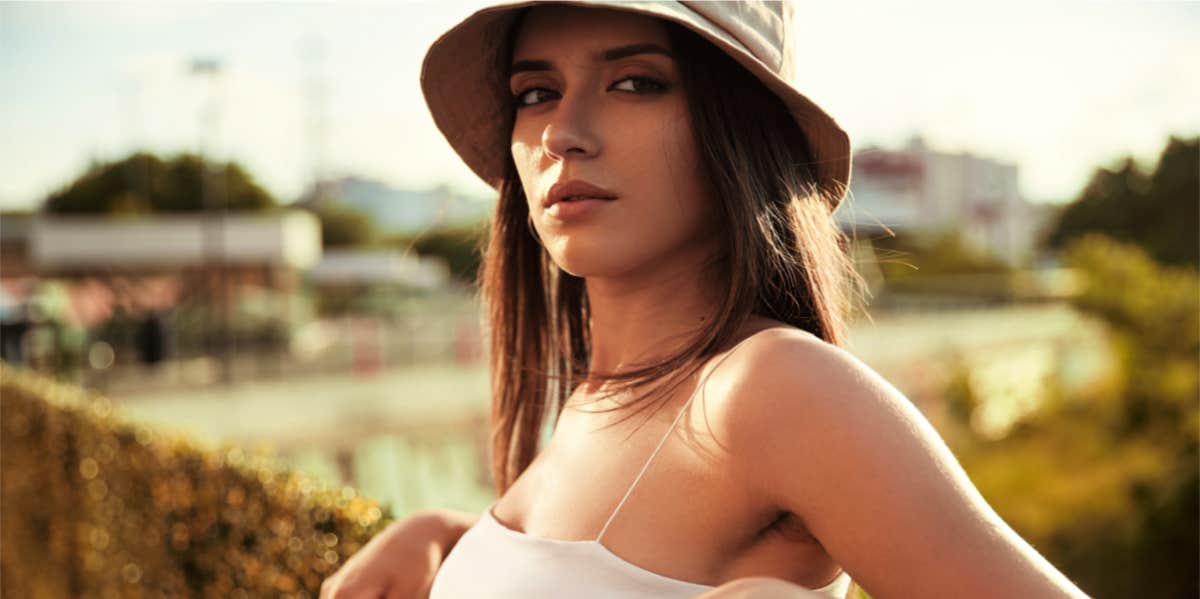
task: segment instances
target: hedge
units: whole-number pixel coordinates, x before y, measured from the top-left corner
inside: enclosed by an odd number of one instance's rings
[[[0,596],[38,599],[42,597],[318,597],[320,582],[387,525],[393,516],[351,487],[336,489],[289,469],[269,455],[225,444],[216,449],[202,447],[187,437],[167,434],[122,419],[110,400],[0,362]]]

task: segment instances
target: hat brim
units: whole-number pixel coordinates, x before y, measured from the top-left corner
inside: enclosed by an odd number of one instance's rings
[[[467,165],[485,182],[498,190],[504,175],[504,154],[510,145],[508,115],[504,114],[506,81],[501,81],[495,58],[518,9],[544,3],[537,1],[515,1],[480,9],[438,38],[428,50],[422,65],[420,80],[423,94],[435,124]],[[739,41],[694,10],[678,2],[613,2],[582,0],[557,3],[610,8],[671,20],[694,31],[727,53],[780,97],[807,138],[819,183],[835,208],[848,189],[851,169],[851,150],[849,137],[831,116],[747,50]]]

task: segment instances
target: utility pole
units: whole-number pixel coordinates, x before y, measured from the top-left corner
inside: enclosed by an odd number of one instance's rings
[[[325,201],[328,194],[329,176],[327,161],[328,129],[328,87],[325,77],[325,47],[323,39],[316,35],[310,35],[303,40],[301,52],[306,76],[305,87],[305,94],[307,109],[307,135],[310,175],[312,179],[314,199],[314,205],[319,206]]]
[[[209,95],[199,114],[198,151],[201,164],[201,177],[204,226],[203,245],[203,268],[206,272],[206,281],[215,276],[216,321],[217,351],[220,367],[220,381],[226,385],[231,385],[233,380],[232,371],[233,338],[231,334],[231,321],[229,312],[231,295],[226,272],[227,266],[224,233],[227,202],[224,197],[224,165],[220,165],[215,181],[209,170],[210,156],[219,163],[215,158],[220,122],[220,104],[219,97],[222,66],[219,60],[211,58],[194,58],[189,64],[189,73],[209,80]]]

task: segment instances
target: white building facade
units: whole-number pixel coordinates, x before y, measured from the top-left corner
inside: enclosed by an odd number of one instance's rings
[[[1052,212],[1052,208],[1031,204],[1020,197],[1018,165],[967,153],[946,153],[931,149],[918,137],[913,137],[905,148],[898,150],[868,148],[855,153],[849,196],[834,215],[843,228],[870,231],[886,228],[899,232],[921,235],[936,235],[955,230],[961,232],[964,242],[1013,266],[1029,264],[1038,238]]]

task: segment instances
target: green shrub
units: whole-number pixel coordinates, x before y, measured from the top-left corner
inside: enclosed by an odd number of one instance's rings
[[[1200,562],[1200,408],[1197,375],[1200,370],[1200,280],[1192,269],[1160,267],[1139,247],[1090,233],[1067,246],[1063,262],[1084,274],[1085,286],[1073,301],[1077,309],[1102,318],[1108,325],[1118,368],[1107,385],[1092,388],[1083,395],[1071,397],[1062,389],[1050,389],[1053,400],[1018,424],[1007,437],[995,440],[974,439],[963,449],[953,448],[977,487],[1003,519],[1078,585],[1098,599],[1125,597],[1200,597],[1196,564]],[[962,394],[956,386],[950,395]]]
[[[4,508],[0,515],[0,595],[7,597],[317,597],[321,581],[386,525],[391,516],[350,487],[334,490],[281,467],[269,456],[229,446],[212,449],[121,421],[109,400],[0,363],[0,500]]]
[[[384,241],[389,246],[415,250],[420,256],[436,256],[445,260],[454,279],[467,284],[474,284],[481,262],[481,246],[486,240],[488,233],[487,223],[446,226],[423,232],[416,237],[396,236]]]

